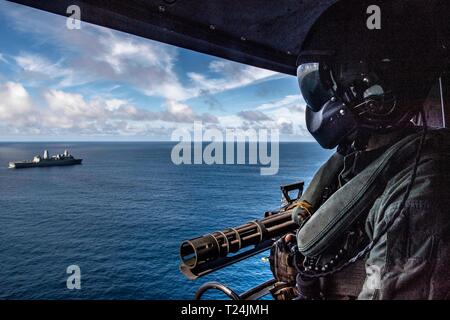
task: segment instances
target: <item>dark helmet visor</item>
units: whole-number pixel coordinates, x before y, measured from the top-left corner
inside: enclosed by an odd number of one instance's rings
[[[297,70],[297,76],[301,92],[304,99],[310,109],[316,112],[320,110],[326,102],[330,100],[333,96],[333,92],[324,88],[320,78],[319,67],[319,63],[306,63],[300,65]]]

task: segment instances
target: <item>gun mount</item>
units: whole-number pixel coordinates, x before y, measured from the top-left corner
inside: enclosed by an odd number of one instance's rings
[[[265,212],[263,219],[252,221],[237,227],[229,228],[189,240],[183,241],[180,247],[180,256],[181,260],[180,271],[188,278],[193,280],[258,254],[270,248],[275,241],[282,236],[297,229],[298,225],[292,218],[293,212],[299,208],[298,204],[303,191],[304,181],[291,184],[280,186],[283,199],[283,204],[281,208],[275,211]],[[220,284],[213,282],[203,285],[197,293],[196,297],[200,298],[205,291],[213,289],[233,293],[228,295],[234,299],[239,298],[245,299],[259,297],[262,292],[268,293],[268,287],[272,286],[274,281],[269,281],[264,284],[256,287],[241,295],[236,294],[230,289]],[[293,198],[291,194],[296,190],[297,194]]]

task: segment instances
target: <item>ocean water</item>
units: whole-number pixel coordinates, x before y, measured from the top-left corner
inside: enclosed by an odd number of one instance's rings
[[[194,281],[187,280],[178,270],[179,261],[178,250],[181,241],[210,232],[242,224],[250,220],[261,218],[265,210],[277,208],[280,203],[279,185],[302,180],[309,181],[315,171],[331,154],[313,143],[281,143],[280,148],[280,169],[278,175],[261,177],[258,165],[174,165],[169,157],[173,143],[156,142],[152,143],[85,143],[0,143],[0,299],[191,299],[200,285],[208,281],[220,281],[240,293],[270,278],[269,264],[262,259],[267,252]],[[15,170],[7,169],[8,161],[28,159],[47,148],[53,154],[62,152],[67,147],[74,156],[84,158],[82,166],[42,168]],[[66,267],[75,264],[81,268],[81,290],[66,289]],[[221,298],[216,294],[209,294],[204,298]]]

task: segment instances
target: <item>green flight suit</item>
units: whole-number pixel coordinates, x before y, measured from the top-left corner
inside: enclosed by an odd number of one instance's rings
[[[365,260],[367,274],[365,283],[360,290],[358,299],[441,299],[450,298],[450,130],[429,130],[423,149],[416,179],[403,211],[399,215],[394,224],[369,253]],[[383,225],[396,213],[410,180],[416,158],[410,152],[403,155],[400,151],[394,164],[384,173],[382,187],[377,186],[372,189],[377,191],[377,196],[367,197],[369,208],[364,216],[366,233],[369,239],[373,239],[381,230]],[[318,190],[324,189],[333,179],[336,183],[336,176],[332,172],[338,172],[337,178],[339,187],[343,189],[358,192],[358,180],[378,165],[389,147],[403,142],[396,142],[373,151],[353,153],[343,157],[336,154],[319,170],[305,193],[303,198],[314,205],[320,202]],[[301,237],[318,231],[317,225],[298,232],[299,249],[303,244]],[[337,191],[330,199],[325,202],[324,208],[332,207],[334,203],[341,205]],[[317,221],[321,221],[319,217],[312,216]],[[328,222],[329,218],[321,220]],[[406,138],[411,134],[405,134]]]
[[[445,299],[450,298],[450,132],[446,130],[430,131],[424,147],[419,165],[416,179],[404,209],[400,214],[394,224],[371,251],[366,261],[366,269],[380,271],[380,279],[367,279],[359,295],[359,299]],[[415,159],[405,159],[404,165],[398,168],[398,172],[391,178],[382,194],[374,203],[368,215],[366,222],[366,231],[371,239],[381,230],[380,224],[383,219],[389,219],[398,207],[409,182]]]

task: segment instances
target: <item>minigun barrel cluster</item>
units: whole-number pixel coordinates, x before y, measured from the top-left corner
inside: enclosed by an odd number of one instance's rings
[[[191,279],[199,277],[259,253],[269,248],[273,243],[275,239],[298,228],[298,225],[292,219],[292,210],[288,209],[289,205],[299,198],[304,183],[295,184],[281,187],[285,199],[286,205],[278,211],[274,212],[267,212],[265,217],[260,220],[252,221],[238,227],[225,229],[226,230],[211,233],[206,235],[182,242],[180,249],[181,264],[180,269],[184,275]],[[295,189],[299,190],[296,200],[289,199],[288,192]],[[248,249],[241,252],[244,248]]]

